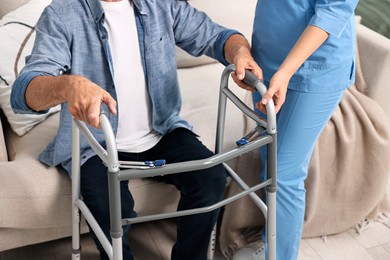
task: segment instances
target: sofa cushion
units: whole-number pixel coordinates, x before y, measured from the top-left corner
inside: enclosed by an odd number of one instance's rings
[[[212,63],[216,63],[217,61],[211,58],[204,55],[203,55],[199,57],[194,57],[178,47],[176,47],[176,54],[177,68],[190,68],[192,67],[204,65]]]
[[[29,1],[30,0],[3,0],[1,1],[0,10],[0,19],[6,14],[11,11],[12,11],[21,6]]]
[[[0,105],[12,129],[20,136],[24,135],[33,127],[45,119],[50,114],[59,110],[59,106],[51,109],[48,114],[41,115],[23,114],[15,114],[12,110],[9,102],[12,84],[21,69],[25,63],[25,56],[31,52],[35,37],[34,27],[39,17],[45,6],[52,2],[49,0],[31,0],[28,3],[4,16],[0,23],[0,74]]]
[[[390,43],[390,39],[387,38],[362,25],[358,25],[356,29],[358,37],[358,42],[362,69],[364,72],[364,77],[369,88],[368,95],[378,103],[385,111],[390,119],[390,102],[387,100],[390,95]]]
[[[249,14],[254,13],[254,8],[257,1],[250,1],[244,4],[240,1],[212,0],[214,1],[202,0],[196,0],[188,2],[193,6],[209,15],[211,19],[223,26],[237,30],[246,36],[249,41],[251,37],[252,22],[251,15],[246,15]],[[186,68],[209,64],[217,61],[206,56],[196,57],[191,56],[181,49],[177,48],[176,55],[178,68]],[[236,19],[232,19],[232,17],[236,17]]]
[[[48,167],[37,160],[38,156],[56,134],[58,127],[59,113],[55,113],[47,118],[43,123],[36,126],[28,133],[22,137],[17,136],[12,130],[5,133],[6,142],[9,152],[9,162],[0,162],[0,182],[3,186],[0,190],[0,204],[2,208],[0,212],[0,228],[46,228],[71,226],[71,182],[67,173],[54,167]],[[141,215],[165,211],[172,211],[176,209],[179,196],[172,196],[178,193],[174,186],[151,180],[130,180],[129,185],[135,200],[135,210]],[[161,206],[161,201],[166,201],[165,205]],[[150,193],[151,189],[155,192]]]

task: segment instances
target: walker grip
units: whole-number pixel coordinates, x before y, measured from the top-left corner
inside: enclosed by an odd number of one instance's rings
[[[261,82],[255,74],[248,70],[245,70],[245,76],[243,80],[243,81],[251,87],[256,90],[256,85],[259,83],[257,82]]]

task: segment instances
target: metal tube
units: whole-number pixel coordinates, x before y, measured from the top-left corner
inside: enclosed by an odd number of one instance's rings
[[[246,145],[238,147],[223,153],[217,154],[211,157],[205,159],[175,163],[168,164],[163,167],[150,169],[149,170],[131,169],[122,170],[119,176],[119,180],[126,180],[140,178],[144,178],[162,175],[184,172],[191,170],[197,170],[210,168],[225,161],[229,160],[259,147],[273,141],[272,137],[268,136],[263,136],[258,139]]]
[[[79,200],[76,201],[76,204],[80,209],[86,220],[89,224],[89,225],[97,237],[106,252],[110,259],[111,259],[113,254],[113,250],[111,245],[109,241],[97,222],[96,220],[86,205],[83,201],[79,199]]]
[[[266,220],[268,219],[267,206],[257,195],[256,193],[251,193],[248,195],[250,198],[255,204],[262,212],[265,219]],[[228,165],[224,163],[224,165],[230,176],[235,183],[239,185],[241,189],[245,190],[249,189],[249,187],[238,175],[238,174],[233,171]]]
[[[107,116],[102,112],[100,116],[100,124],[103,130],[104,136],[106,141],[107,151],[107,161],[106,165],[108,169],[108,187],[109,197],[110,219],[110,235],[112,240],[113,254],[113,260],[122,260],[122,238],[123,234],[122,221],[121,198],[120,193],[120,181],[118,177],[120,172],[119,165],[118,156],[115,137],[112,127],[109,121]]]
[[[220,201],[212,205],[200,208],[185,210],[175,212],[171,212],[151,215],[132,218],[127,218],[122,220],[124,225],[144,222],[170,218],[175,217],[179,217],[197,214],[209,212],[219,208],[237,200],[255,191],[265,187],[265,186],[270,184],[270,180],[256,185],[247,190],[238,193],[230,197]]]
[[[80,214],[79,209],[76,203],[80,196],[80,135],[79,130],[73,120],[72,127],[72,176],[71,180],[72,184],[72,260],[76,260],[80,259],[80,252],[81,254],[80,245]]]
[[[106,160],[107,152],[96,140],[90,131],[85,124],[85,123],[76,119],[73,119],[74,124],[79,128],[79,130],[87,140],[92,149],[96,152],[99,157],[106,163]]]
[[[267,195],[268,213],[268,217],[269,221],[266,222],[266,237],[268,249],[268,260],[275,260],[276,258],[276,205],[276,191],[272,191],[274,192],[268,192]]]
[[[268,253],[269,260],[276,260],[276,227],[277,229],[276,222],[276,208],[277,204],[276,200],[277,184],[277,137],[276,133],[271,135],[274,141],[267,145],[267,179],[271,180],[271,184],[267,188],[268,218],[273,221],[267,221],[267,226],[266,231],[267,235]]]

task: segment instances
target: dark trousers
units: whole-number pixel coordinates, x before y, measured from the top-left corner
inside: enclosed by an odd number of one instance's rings
[[[183,210],[207,206],[222,200],[226,182],[226,173],[222,164],[208,169],[155,177],[153,179],[174,185],[180,192],[181,196],[177,210]],[[187,129],[179,128],[165,135],[156,146],[149,150],[141,153],[119,153],[119,160],[140,161],[163,159],[168,163],[173,163],[208,158],[214,154],[198,140],[197,136]],[[177,218],[177,240],[172,249],[172,259],[180,259],[185,260],[196,259],[203,260],[207,259],[207,251],[212,230],[219,214],[219,209],[212,212]],[[81,168],[81,193],[85,202],[108,238],[110,240],[107,169],[97,155],[89,159]],[[128,187],[128,182],[121,182],[122,218],[128,218],[135,216],[134,207],[134,201]],[[129,225],[124,228],[123,243],[124,260],[133,259],[129,246],[128,239]],[[91,229],[91,233],[100,252],[101,259],[108,259],[107,255]]]

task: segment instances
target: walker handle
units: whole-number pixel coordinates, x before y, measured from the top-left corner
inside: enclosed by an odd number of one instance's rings
[[[243,81],[248,85],[259,92],[262,97],[267,92],[267,88],[261,80],[257,78],[255,74],[248,70],[245,70],[245,76]],[[272,99],[266,104],[267,118],[267,124],[266,128],[268,133],[272,134],[276,133],[276,113],[274,103]],[[229,64],[225,69],[222,76],[221,84],[222,92],[224,89],[228,89],[228,80],[227,78],[229,73],[235,72],[236,68],[234,64]],[[258,122],[259,122],[253,114],[253,111],[249,111],[241,106],[231,99],[231,95],[227,96],[246,114],[253,119]]]

